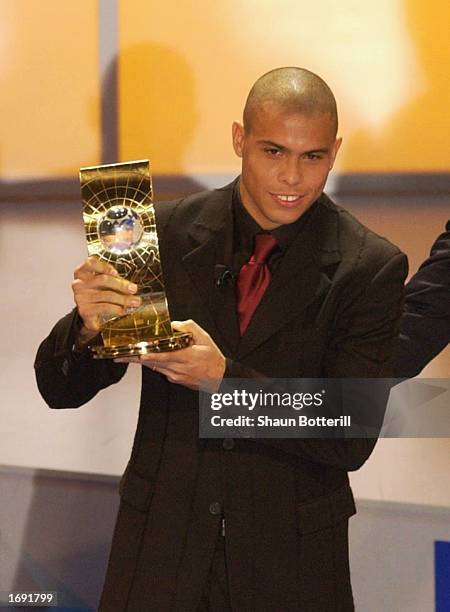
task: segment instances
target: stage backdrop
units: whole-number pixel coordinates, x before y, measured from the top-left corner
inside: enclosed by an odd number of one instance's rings
[[[139,371],[131,369],[124,382],[107,390],[78,411],[50,411],[37,393],[32,366],[36,348],[56,320],[72,307],[70,284],[74,267],[86,257],[80,202],[58,196],[65,176],[76,182],[79,165],[100,163],[108,155],[116,155],[112,161],[151,156],[155,173],[190,174],[192,189],[207,183],[219,187],[223,178],[239,169],[230,146],[230,123],[241,115],[244,97],[255,78],[273,66],[299,64],[321,73],[335,90],[341,111],[341,130],[344,140],[337,171],[426,173],[447,171],[450,134],[447,25],[450,19],[450,5],[437,0],[380,0],[376,3],[326,0],[307,4],[291,0],[158,1],[154,0],[1,0],[0,5],[0,251],[2,294],[0,316],[2,323],[0,430],[0,464],[114,474],[121,473],[128,457],[136,420],[139,391]],[[450,505],[448,481],[449,440],[381,441],[368,465],[353,476],[356,495],[376,499]],[[408,253],[414,271],[448,218],[448,201],[433,196],[393,198],[388,193],[379,199],[342,200],[365,223],[398,244]],[[449,350],[428,370],[432,376],[449,376]],[[45,179],[53,185],[53,201],[35,192]],[[10,200],[6,195],[11,180],[17,181]]]
[[[107,98],[116,98],[115,81],[118,76],[118,119],[109,126],[119,131],[118,156],[122,160],[152,157],[155,173],[204,174],[227,174],[238,168],[230,146],[230,123],[241,116],[243,101],[252,82],[264,72],[279,65],[300,65],[318,72],[330,83],[338,99],[344,143],[337,169],[345,172],[447,171],[450,129],[448,74],[450,5],[440,0],[379,0],[375,3],[352,0],[324,0],[306,5],[296,0],[171,0],[164,2],[157,0],[1,0],[0,15],[0,178],[74,176],[80,167],[100,160],[100,87]]]

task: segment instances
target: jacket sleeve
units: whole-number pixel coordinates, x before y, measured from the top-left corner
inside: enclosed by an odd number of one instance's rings
[[[344,291],[337,311],[333,328],[330,332],[330,339],[323,363],[323,376],[331,378],[387,378],[393,376],[391,357],[402,309],[404,292],[404,281],[407,274],[407,259],[402,253],[398,252],[366,275],[364,260],[360,264],[358,279],[365,278],[364,282],[350,283],[348,289]],[[376,443],[376,438],[330,439],[258,439],[256,443],[263,443],[314,462],[350,471],[358,469],[370,455]],[[247,374],[249,378],[255,378],[257,373],[241,364],[234,364],[229,370],[234,373]],[[373,269],[372,263],[368,268]]]
[[[398,377],[414,377],[438,354],[446,347],[450,340],[450,220],[445,227],[447,231],[440,235],[433,245],[429,257],[412,277],[406,287],[405,306],[401,321],[400,334],[396,343],[393,359],[393,366]]]
[[[76,408],[86,403],[102,389],[121,380],[126,370],[128,364],[117,364],[110,360],[95,360],[87,348],[79,352],[74,351],[73,347],[80,322],[76,308],[70,313],[62,318],[54,327],[49,335],[40,345],[34,364],[38,388],[43,398],[51,408]]]

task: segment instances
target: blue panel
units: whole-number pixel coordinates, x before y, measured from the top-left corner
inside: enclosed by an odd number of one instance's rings
[[[435,541],[435,584],[436,606],[436,612],[450,612],[450,542],[439,541]]]

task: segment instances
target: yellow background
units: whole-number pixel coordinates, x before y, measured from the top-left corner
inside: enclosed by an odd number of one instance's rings
[[[449,43],[450,4],[441,0],[379,0],[375,3],[348,0],[305,3],[292,0],[119,0],[119,160],[151,157],[155,173],[197,174],[235,172],[239,166],[230,146],[230,122],[240,118],[245,97],[253,81],[264,72],[279,65],[300,65],[316,71],[328,81],[337,96],[341,122],[340,132],[344,140],[336,169],[349,172],[449,171],[450,128]],[[100,162],[98,27],[97,2],[91,0],[2,0],[0,7],[0,104],[0,177],[72,175],[80,165]]]
[[[98,50],[98,19],[97,0],[0,0],[0,177],[16,179],[31,177],[44,178],[76,174],[81,164],[98,163],[100,153],[99,101],[100,85]]]

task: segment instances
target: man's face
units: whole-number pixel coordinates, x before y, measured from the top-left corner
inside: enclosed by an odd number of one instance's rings
[[[251,126],[246,134],[242,125],[235,122],[232,129],[234,150],[238,156],[242,158],[242,173],[240,187],[242,202],[247,211],[263,229],[271,230],[282,225],[293,223],[312,205],[322,192],[328,175],[333,165],[341,140],[335,138],[332,121],[328,114],[309,116],[284,111],[272,103],[266,103],[252,112]]]

